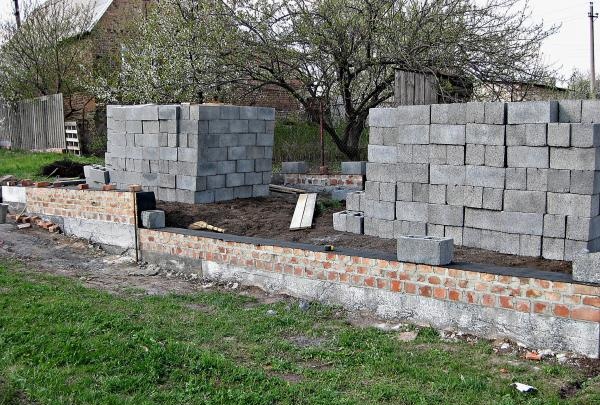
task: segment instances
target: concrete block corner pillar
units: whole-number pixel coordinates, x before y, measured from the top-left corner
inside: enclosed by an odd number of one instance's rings
[[[453,239],[449,238],[428,236],[402,236],[397,239],[397,259],[401,262],[407,262],[420,264],[439,265],[446,265],[451,263],[453,259],[454,243]]]
[[[575,281],[600,284],[600,252],[596,252],[592,253],[584,251],[574,257],[573,264],[572,276]]]
[[[282,162],[282,166],[281,173],[286,174],[304,174],[308,173],[308,164],[304,161],[299,161],[297,162]]]

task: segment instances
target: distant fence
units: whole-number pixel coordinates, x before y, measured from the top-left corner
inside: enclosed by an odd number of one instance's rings
[[[438,103],[438,97],[437,80],[434,75],[408,71],[400,70],[396,70],[395,77],[394,100],[396,105],[415,105],[434,104]]]
[[[0,146],[8,147],[15,149],[38,151],[51,150],[64,150],[66,146],[63,105],[63,94],[57,94],[23,101],[10,105],[0,103]]]

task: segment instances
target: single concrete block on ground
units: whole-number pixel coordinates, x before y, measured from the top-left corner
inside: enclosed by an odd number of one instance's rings
[[[108,184],[110,183],[110,174],[108,170],[104,167],[97,165],[85,165],[84,168],[84,173],[87,184],[91,183]]]
[[[364,215],[362,212],[354,211],[347,211],[346,218],[346,232],[357,234],[363,234],[364,230]]]
[[[426,236],[403,236],[398,238],[397,245],[397,259],[402,262],[419,263],[433,265],[446,265],[452,262],[453,258],[453,252],[454,244],[452,238],[446,238]]]
[[[308,171],[308,165],[307,163],[303,161],[298,161],[300,162],[282,162],[282,167],[281,172],[287,174],[306,174]]]
[[[573,257],[573,265],[572,276],[574,280],[589,283],[600,283],[600,252],[583,252]]]
[[[342,162],[341,164],[342,174],[347,175],[365,175],[366,173],[366,163],[368,162],[362,161],[359,161],[355,162]]]
[[[341,232],[346,232],[346,217],[347,211],[342,211],[333,214],[333,226],[334,230]]]
[[[515,102],[507,104],[507,123],[510,124],[538,123],[545,123],[558,122],[558,101],[532,101],[530,102]]]
[[[159,229],[165,227],[165,212],[161,210],[147,210],[147,211],[141,211],[142,227],[149,229]]]

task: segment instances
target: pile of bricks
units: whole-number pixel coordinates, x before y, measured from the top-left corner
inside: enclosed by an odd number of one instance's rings
[[[268,185],[271,179],[274,132],[274,108],[244,107],[221,105],[196,105],[182,104],[175,105],[107,106],[107,119],[108,141],[106,163],[110,170],[110,180],[121,190],[129,184],[140,184],[145,191],[153,191],[159,200],[192,203],[204,203],[269,195]]]
[[[42,218],[36,215],[32,216],[25,215],[19,214],[21,215],[14,215],[13,217],[19,229],[23,229],[32,227],[34,225],[40,228],[47,230],[51,233],[58,233],[61,231],[60,226],[50,221],[43,220]]]
[[[515,103],[471,103],[372,109],[370,115],[369,159],[364,192],[348,196],[347,210],[364,212],[364,234],[387,238],[396,238],[403,235],[424,235],[452,237],[455,244],[526,256],[542,256],[549,259],[570,260],[584,248],[594,252],[600,249],[599,195],[600,191],[600,123],[600,101],[565,100],[558,102],[554,101]]]

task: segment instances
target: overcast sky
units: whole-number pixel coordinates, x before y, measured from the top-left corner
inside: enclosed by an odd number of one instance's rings
[[[553,37],[546,40],[542,48],[546,60],[558,68],[564,76],[568,76],[575,68],[589,73],[589,20],[587,16],[589,8],[589,0],[529,0],[533,18],[538,21],[542,20],[548,24],[562,24],[560,32]],[[13,0],[0,0],[0,19],[13,18],[11,14],[11,7]],[[600,13],[600,1],[595,1],[596,8]],[[600,33],[600,24],[596,24],[598,33]],[[600,53],[599,60],[597,74],[600,69]],[[596,36],[596,42],[600,42],[600,37]],[[597,43],[596,50],[600,49]]]

